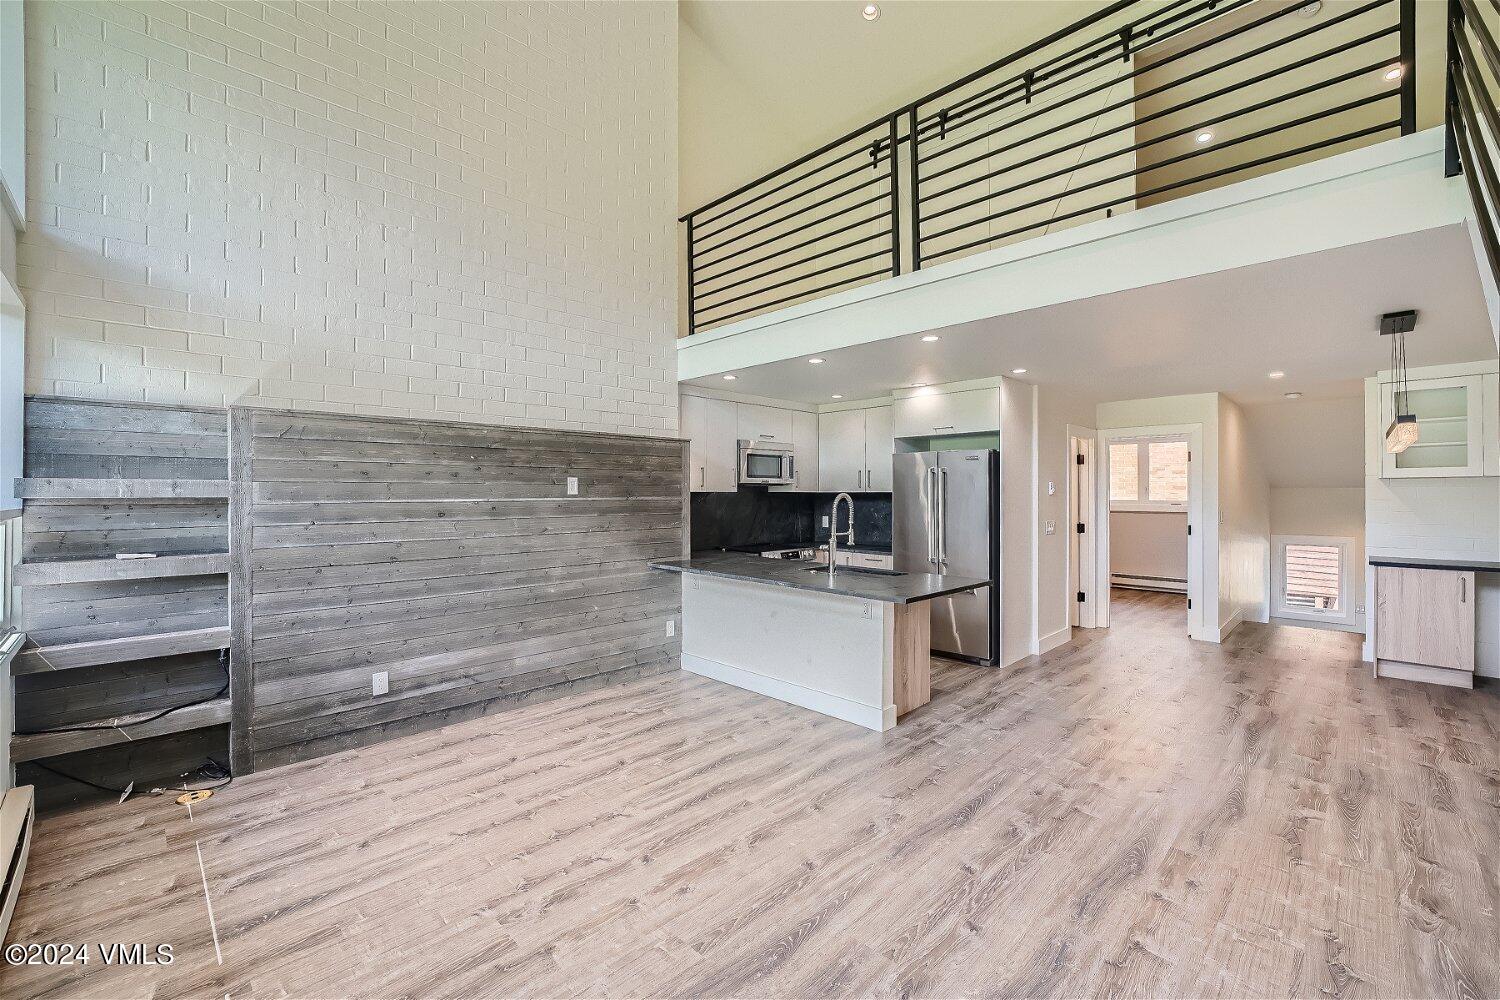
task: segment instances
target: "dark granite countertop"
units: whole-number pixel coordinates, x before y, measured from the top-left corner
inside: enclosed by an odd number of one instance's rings
[[[662,571],[705,575],[747,582],[860,598],[884,603],[909,604],[988,586],[989,580],[919,573],[890,575],[860,571],[852,566],[838,569],[834,586],[829,587],[827,568],[799,561],[774,560],[746,554],[709,552],[696,554],[688,559],[652,562],[651,567]]]
[[[1371,556],[1368,561],[1370,565],[1403,568],[1432,569],[1453,571],[1500,572],[1500,562],[1477,560],[1428,559],[1396,556]]]

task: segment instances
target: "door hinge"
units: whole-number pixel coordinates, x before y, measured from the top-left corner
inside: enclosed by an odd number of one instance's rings
[[[1192,528],[1191,524],[1187,524],[1187,533],[1188,535],[1192,535]]]
[[[1081,466],[1085,464],[1085,456],[1081,453],[1076,455],[1076,464]]]
[[[1082,534],[1086,532],[1086,527],[1084,523],[1077,523],[1076,528],[1078,534]]]
[[[1077,601],[1080,603],[1086,603],[1086,597],[1085,592],[1079,591],[1081,592],[1077,592]]]
[[[1192,609],[1192,600],[1189,598],[1187,602],[1187,609],[1190,610]]]

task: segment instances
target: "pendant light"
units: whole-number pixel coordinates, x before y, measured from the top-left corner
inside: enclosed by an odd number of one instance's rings
[[[1392,454],[1400,454],[1419,441],[1420,431],[1416,415],[1410,412],[1408,374],[1404,335],[1415,328],[1416,311],[1385,314],[1381,320],[1381,334],[1391,336],[1391,366],[1393,387],[1392,396],[1395,415],[1385,434],[1385,449]]]

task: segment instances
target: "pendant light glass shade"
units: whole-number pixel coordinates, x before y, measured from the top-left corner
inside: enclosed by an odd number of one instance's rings
[[[1387,430],[1385,437],[1386,450],[1392,454],[1399,454],[1405,451],[1419,440],[1420,434],[1416,416],[1412,414],[1398,414]]]

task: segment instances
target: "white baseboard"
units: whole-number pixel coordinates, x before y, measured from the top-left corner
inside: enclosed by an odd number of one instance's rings
[[[864,704],[720,662],[684,652],[681,658],[684,670],[876,731],[890,730],[896,723],[896,707],[893,703],[882,708]]]
[[[1218,642],[1223,643],[1235,629],[1245,621],[1244,610],[1237,610],[1227,622],[1223,623],[1220,627],[1218,635]]]
[[[1041,636],[1038,642],[1037,655],[1043,655],[1061,646],[1066,644],[1072,640],[1072,626],[1066,626],[1051,633]]]

